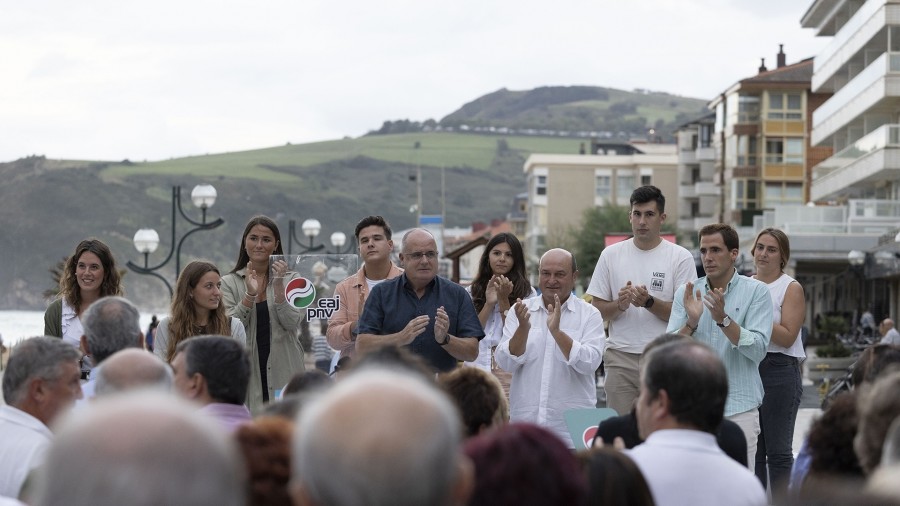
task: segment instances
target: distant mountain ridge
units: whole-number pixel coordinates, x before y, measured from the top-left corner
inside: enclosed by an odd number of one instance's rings
[[[665,142],[674,142],[674,130],[681,124],[705,114],[708,100],[677,96],[666,93],[639,89],[630,92],[616,89],[593,86],[547,86],[523,91],[514,91],[503,88],[477,98],[437,121],[431,119],[421,122],[407,120],[387,121],[374,134],[387,134],[418,131],[452,131],[528,135],[546,135],[572,137],[620,138],[645,137],[652,128],[655,139]]]

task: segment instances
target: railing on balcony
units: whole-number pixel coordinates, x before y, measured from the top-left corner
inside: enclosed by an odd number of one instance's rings
[[[768,227],[779,227],[787,233],[818,234],[884,234],[896,229],[900,223],[900,202],[883,199],[851,199],[847,205],[835,206],[775,206],[773,210],[767,210],[761,215],[754,218],[754,228],[758,230]]]
[[[900,124],[886,124],[876,129],[817,165],[813,168],[813,180],[815,181],[852,164],[864,157],[886,148],[900,148]]]
[[[813,127],[820,125],[847,106],[851,101],[860,95],[867,89],[889,73],[894,72],[900,72],[900,53],[894,52],[885,52],[878,57],[869,65],[858,74],[852,77],[850,81],[844,87],[839,90],[820,107],[813,112]]]
[[[829,42],[816,56],[814,60],[814,71],[818,71],[826,65],[845,48],[850,41],[870,18],[888,2],[885,0],[869,0],[864,3],[838,31]]]

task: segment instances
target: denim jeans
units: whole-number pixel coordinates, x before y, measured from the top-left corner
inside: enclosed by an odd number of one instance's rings
[[[796,418],[802,394],[802,381],[799,360],[795,357],[770,351],[760,364],[759,369],[764,389],[764,396],[760,411],[760,420],[761,430],[758,439],[755,467],[756,474],[764,486],[769,482],[773,498],[785,492],[793,462],[792,442]]]

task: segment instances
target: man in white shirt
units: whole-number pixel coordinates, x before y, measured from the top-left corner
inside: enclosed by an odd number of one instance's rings
[[[19,343],[9,358],[3,378],[3,395],[6,405],[0,407],[0,496],[17,498],[29,473],[42,464],[53,435],[49,426],[74,405],[75,400],[81,398],[81,370],[79,362],[80,354],[74,347],[58,338],[44,336],[31,338]]]
[[[900,345],[900,334],[894,326],[893,320],[887,317],[880,325],[879,331],[883,337],[880,341],[880,344]]]
[[[644,359],[641,390],[636,406],[639,434],[646,441],[628,452],[645,477],[657,506],[678,505],[718,506],[725,504],[736,506],[761,506],[767,504],[765,492],[754,473],[726,455],[716,443],[715,430],[722,421],[728,389],[728,382],[725,367],[714,351],[705,345],[692,340],[681,340],[655,348]]]
[[[630,198],[631,208],[629,219],[634,237],[604,248],[597,262],[587,293],[593,297],[592,302],[609,324],[609,338],[604,358],[606,405],[621,414],[629,414],[639,391],[639,362],[645,346],[657,336],[665,332],[676,288],[697,278],[695,262],[691,253],[684,248],[662,238],[660,232],[665,219],[665,197],[657,187],[649,185],[634,189]]]
[[[602,359],[605,340],[602,317],[597,309],[572,294],[577,274],[575,259],[571,253],[562,249],[552,249],[541,256],[539,272],[540,296],[517,302],[506,318],[502,341],[496,350],[495,357],[499,366],[512,374],[510,393],[510,421],[529,422],[544,426],[555,433],[569,448],[575,448],[565,423],[564,412],[574,408],[594,408],[597,401],[594,374]]]

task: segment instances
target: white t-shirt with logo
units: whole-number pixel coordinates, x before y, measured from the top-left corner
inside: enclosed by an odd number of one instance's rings
[[[651,296],[658,300],[671,302],[678,287],[697,278],[696,265],[693,257],[688,250],[667,240],[662,240],[659,245],[650,250],[642,250],[636,246],[633,238],[605,247],[597,263],[587,293],[608,301],[617,300],[619,291],[629,281],[634,285],[645,285]],[[640,354],[648,343],[658,336],[666,332],[667,322],[656,317],[649,310],[632,306],[609,323],[607,348],[619,350],[623,352]]]

